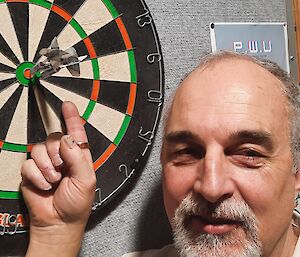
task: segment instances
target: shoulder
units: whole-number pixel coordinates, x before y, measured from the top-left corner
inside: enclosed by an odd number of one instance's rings
[[[178,255],[176,250],[173,244],[165,246],[163,248],[159,249],[154,249],[138,252],[134,252],[123,255],[122,257],[177,257]]]

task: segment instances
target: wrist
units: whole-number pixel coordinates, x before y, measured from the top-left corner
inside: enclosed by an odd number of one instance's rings
[[[54,257],[61,256],[62,251],[64,253],[64,257],[73,257],[77,256],[80,249],[82,239],[84,233],[85,225],[79,224],[66,224],[62,225],[54,225],[50,227],[30,227],[30,235],[29,246],[27,252],[26,257],[33,257],[37,256]]]

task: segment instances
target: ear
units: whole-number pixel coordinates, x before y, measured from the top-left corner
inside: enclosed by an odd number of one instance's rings
[[[296,168],[296,171],[294,175],[295,177],[295,191],[298,193],[300,193],[300,169],[298,168]]]

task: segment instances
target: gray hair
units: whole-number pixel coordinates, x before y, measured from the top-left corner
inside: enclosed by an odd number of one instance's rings
[[[294,169],[295,173],[300,167],[300,100],[300,93],[298,85],[294,82],[286,71],[285,71],[275,63],[269,60],[265,60],[257,59],[248,55],[242,54],[226,51],[219,51],[221,52],[212,53],[205,55],[201,60],[197,68],[187,74],[182,80],[182,82],[186,78],[195,70],[201,69],[203,70],[208,67],[210,67],[225,59],[237,59],[249,61],[258,65],[268,71],[276,77],[281,83],[281,90],[288,100],[287,109],[289,116],[290,135],[291,145],[291,150],[293,158]],[[167,123],[168,118],[171,110],[176,91],[172,93],[167,104],[166,105],[163,117],[163,126],[165,131]]]

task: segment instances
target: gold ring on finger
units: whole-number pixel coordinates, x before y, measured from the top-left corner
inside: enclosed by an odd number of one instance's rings
[[[89,149],[90,147],[88,142],[76,141],[75,143],[77,144],[80,149]]]

